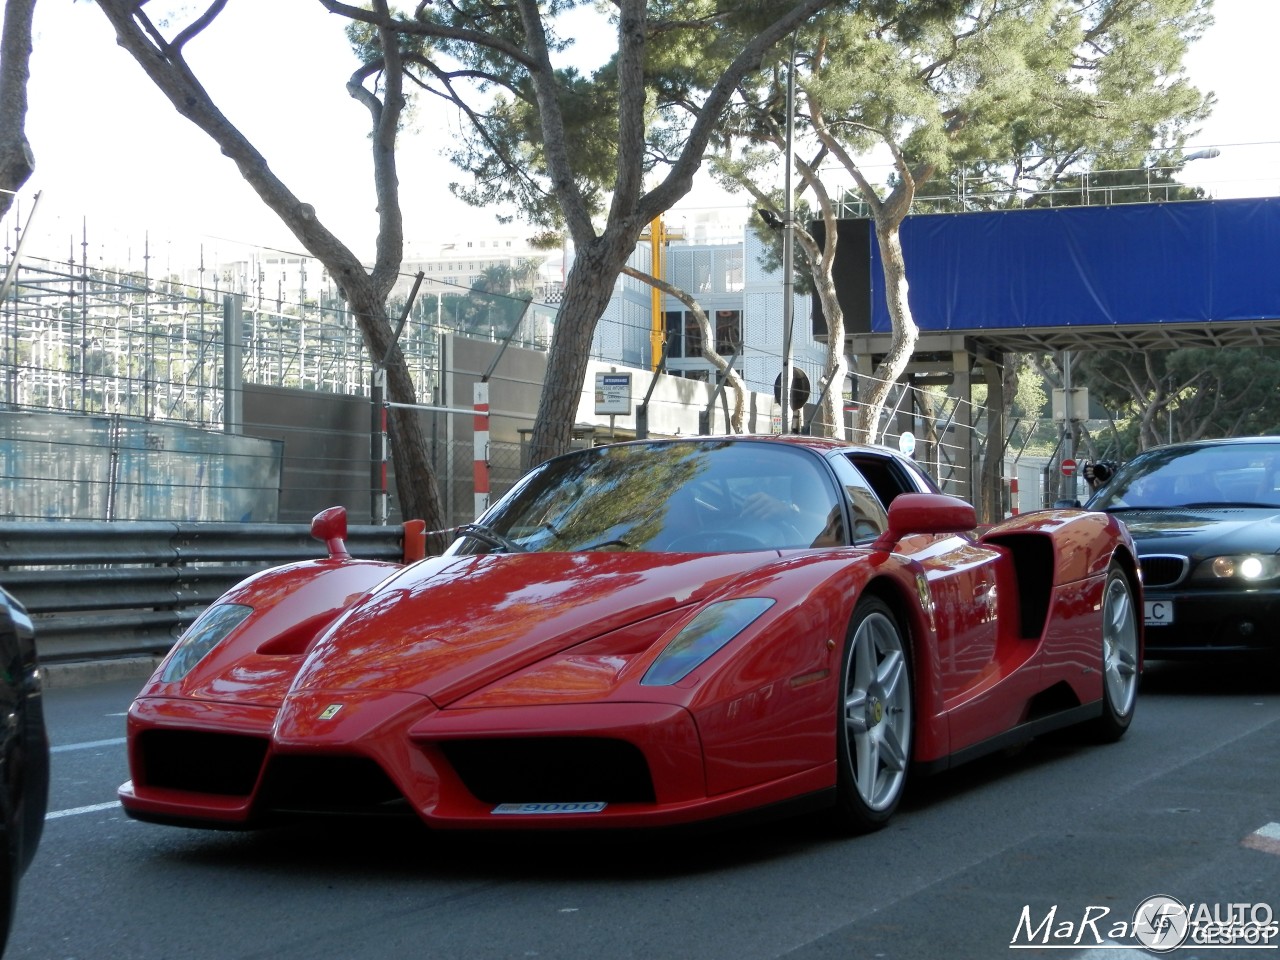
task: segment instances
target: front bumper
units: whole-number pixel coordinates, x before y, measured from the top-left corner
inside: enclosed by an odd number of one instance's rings
[[[326,693],[293,698],[281,712],[159,699],[136,700],[129,714],[131,780],[118,791],[124,810],[136,819],[197,827],[252,828],[304,815],[385,815],[413,812],[430,827],[453,829],[597,829],[673,826],[738,814],[825,790],[835,781],[831,764],[729,793],[708,796],[706,770],[696,723],[684,707],[658,703],[599,703],[472,710],[436,710],[427,699],[408,694],[369,696]]]
[[[1144,592],[1146,618],[1145,655],[1147,659],[1192,659],[1245,654],[1280,654],[1280,589],[1193,590],[1148,588]]]

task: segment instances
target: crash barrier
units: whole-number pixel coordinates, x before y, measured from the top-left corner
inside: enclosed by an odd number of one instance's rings
[[[283,563],[327,557],[326,545],[312,538],[309,524],[285,524],[204,522],[8,522],[0,522],[0,584],[25,605],[35,623],[39,656],[45,664],[165,653],[202,609],[235,584],[258,571]],[[422,554],[421,520],[399,526],[350,526],[345,541],[352,558],[400,561]]]

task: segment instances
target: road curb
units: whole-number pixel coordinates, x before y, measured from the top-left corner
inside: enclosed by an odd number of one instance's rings
[[[121,680],[137,680],[140,684],[152,674],[163,658],[157,655],[49,664],[42,665],[43,683],[45,689],[65,689]]]

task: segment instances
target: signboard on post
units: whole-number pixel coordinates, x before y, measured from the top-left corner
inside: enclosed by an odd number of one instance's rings
[[[1061,471],[1063,476],[1069,478],[1075,476],[1077,471],[1077,462],[1073,459],[1064,459],[1061,464]]]
[[[1088,389],[1082,387],[1069,390],[1058,388],[1052,389],[1051,402],[1051,415],[1055,422],[1062,422],[1066,420],[1078,421],[1087,419],[1090,401]]]
[[[596,373],[595,388],[595,414],[600,416],[631,415],[631,400],[632,375],[628,373],[602,373]]]

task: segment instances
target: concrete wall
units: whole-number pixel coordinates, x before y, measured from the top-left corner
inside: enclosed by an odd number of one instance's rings
[[[279,521],[302,524],[327,506],[344,505],[354,522],[372,522],[370,464],[372,411],[369,398],[248,384],[244,390],[244,434],[279,441],[284,445]],[[449,524],[474,519],[474,387],[493,364],[502,344],[448,335],[445,339],[441,396],[418,399]],[[527,444],[545,379],[547,353],[510,346],[501,352],[489,380],[489,466],[493,499],[505,492],[528,467]],[[648,371],[590,360],[576,418],[575,446],[634,438],[637,428],[637,410],[655,376]],[[700,416],[712,397],[711,384],[670,376],[659,376],[649,401],[650,436],[696,435]],[[597,373],[630,373],[632,384],[630,413],[611,417],[597,412],[595,386]],[[748,394],[743,429],[753,433],[770,432],[774,407],[771,396]],[[723,395],[711,414],[710,433],[726,433],[729,399]],[[390,492],[389,523],[400,523],[395,494],[397,480],[392,462],[388,472]]]

